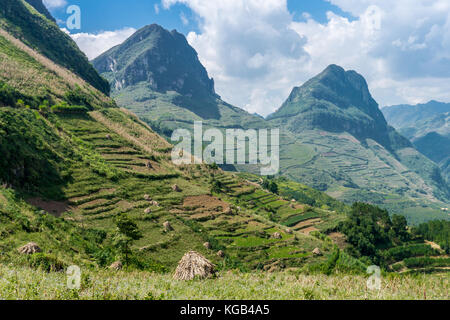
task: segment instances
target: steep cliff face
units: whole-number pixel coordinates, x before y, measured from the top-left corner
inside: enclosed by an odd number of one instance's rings
[[[209,78],[206,70],[199,61],[196,51],[189,45],[185,37],[176,31],[169,32],[158,25],[154,24],[139,30],[122,44],[109,50],[93,61],[95,68],[106,76],[110,82],[114,90],[119,90],[143,82],[149,84],[150,88],[158,92],[174,91],[193,98],[202,98],[215,97],[214,80]]]
[[[140,29],[123,43],[109,50],[93,60],[94,67],[109,81],[112,88],[112,94],[120,105],[129,108],[157,127],[166,126],[161,121],[173,120],[185,123],[195,120],[220,120],[221,124],[228,123],[233,126],[237,122],[260,122],[264,120],[250,115],[243,110],[233,107],[221,100],[215,92],[213,79],[209,77],[205,68],[199,60],[197,52],[189,44],[184,36],[176,31],[168,31],[155,23]],[[172,123],[168,128],[162,128],[160,132],[170,132],[173,127]],[[170,109],[170,117],[166,111]]]

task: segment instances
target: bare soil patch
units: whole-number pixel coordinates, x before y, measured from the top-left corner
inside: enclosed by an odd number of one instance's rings
[[[198,196],[186,197],[183,202],[183,207],[191,212],[191,219],[197,219],[205,217],[212,216],[220,215],[226,212],[230,209],[230,206],[226,203],[218,199],[218,198],[207,195],[202,195]],[[190,210],[188,209],[193,208]]]
[[[312,226],[318,224],[322,222],[322,219],[320,218],[313,218],[315,219],[310,219],[300,222],[293,227],[292,229],[297,230],[310,226]]]
[[[346,241],[346,237],[344,234],[337,232],[333,232],[328,235],[333,241],[340,249],[344,249],[349,245]]]
[[[61,214],[74,208],[70,206],[68,202],[52,201],[53,200],[46,201],[41,198],[35,197],[37,198],[30,198],[26,200],[27,203],[43,210],[57,217],[61,216]]]

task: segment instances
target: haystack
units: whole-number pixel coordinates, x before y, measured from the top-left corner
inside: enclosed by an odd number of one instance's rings
[[[210,248],[211,250],[211,244],[209,242],[205,242],[203,245],[205,248],[209,250]]]
[[[197,277],[203,279],[213,276],[215,273],[215,265],[208,260],[200,254],[194,251],[189,251],[191,252],[186,253],[180,261],[174,275],[174,279],[179,280],[192,280]]]
[[[152,201],[152,199],[150,195],[146,194],[144,196],[144,200],[148,201]]]
[[[181,192],[182,191],[180,187],[179,186],[175,184],[175,185],[172,186],[172,190],[175,192]]]
[[[122,263],[119,261],[118,261],[114,262],[114,263],[110,265],[109,269],[119,271],[117,270],[121,270],[123,267]]]
[[[275,232],[272,236],[273,239],[282,239],[282,235],[278,232]]]
[[[42,252],[41,248],[35,243],[33,242],[31,242],[23,246],[18,249],[19,253],[23,254],[27,254],[30,255],[36,253]]]
[[[321,256],[322,254],[321,250],[319,248],[315,248],[312,252],[314,255]]]
[[[221,258],[223,258],[225,255],[225,253],[221,250],[220,249],[217,253],[217,256]]]
[[[293,234],[293,231],[290,229],[286,229],[286,233],[289,234]]]
[[[172,231],[173,231],[173,227],[171,226],[170,222],[167,221],[163,223],[164,230],[167,232]]]
[[[150,208],[146,208],[144,211],[145,214],[150,214],[151,213],[151,209]]]

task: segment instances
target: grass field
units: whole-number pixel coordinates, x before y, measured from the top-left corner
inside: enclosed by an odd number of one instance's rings
[[[190,300],[217,300],[221,299],[232,300],[252,299],[275,300],[294,300],[391,299],[399,300],[410,299],[418,300],[429,299],[449,299],[448,285],[449,275],[392,275],[382,278],[381,290],[371,290],[367,288],[367,277],[346,275],[311,275],[288,273],[241,273],[230,271],[218,274],[217,279],[199,280],[184,282],[173,280],[171,274],[155,274],[144,272],[138,272],[82,271],[81,286],[79,290],[67,288],[67,277],[65,273],[48,273],[35,270],[0,265],[0,299],[89,299],[100,300],[121,299],[154,300],[158,299],[171,300],[185,299]]]

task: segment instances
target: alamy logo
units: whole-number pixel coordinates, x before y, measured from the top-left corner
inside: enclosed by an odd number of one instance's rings
[[[79,6],[77,5],[71,5],[67,8],[66,13],[70,15],[67,20],[66,23],[67,29],[72,30],[76,29],[79,30],[81,29],[81,10]]]
[[[225,130],[225,138],[222,131],[216,128],[207,129],[203,133],[203,123],[197,120],[194,124],[194,135],[192,141],[192,135],[190,131],[186,129],[178,129],[174,131],[171,138],[174,143],[178,143],[174,148],[172,152],[172,162],[178,165],[185,164],[200,164],[202,163],[215,164],[243,165],[247,164],[260,166],[260,171],[261,175],[276,175],[279,170],[279,129],[271,129],[269,134],[269,130],[265,129],[254,130],[230,129]]]

